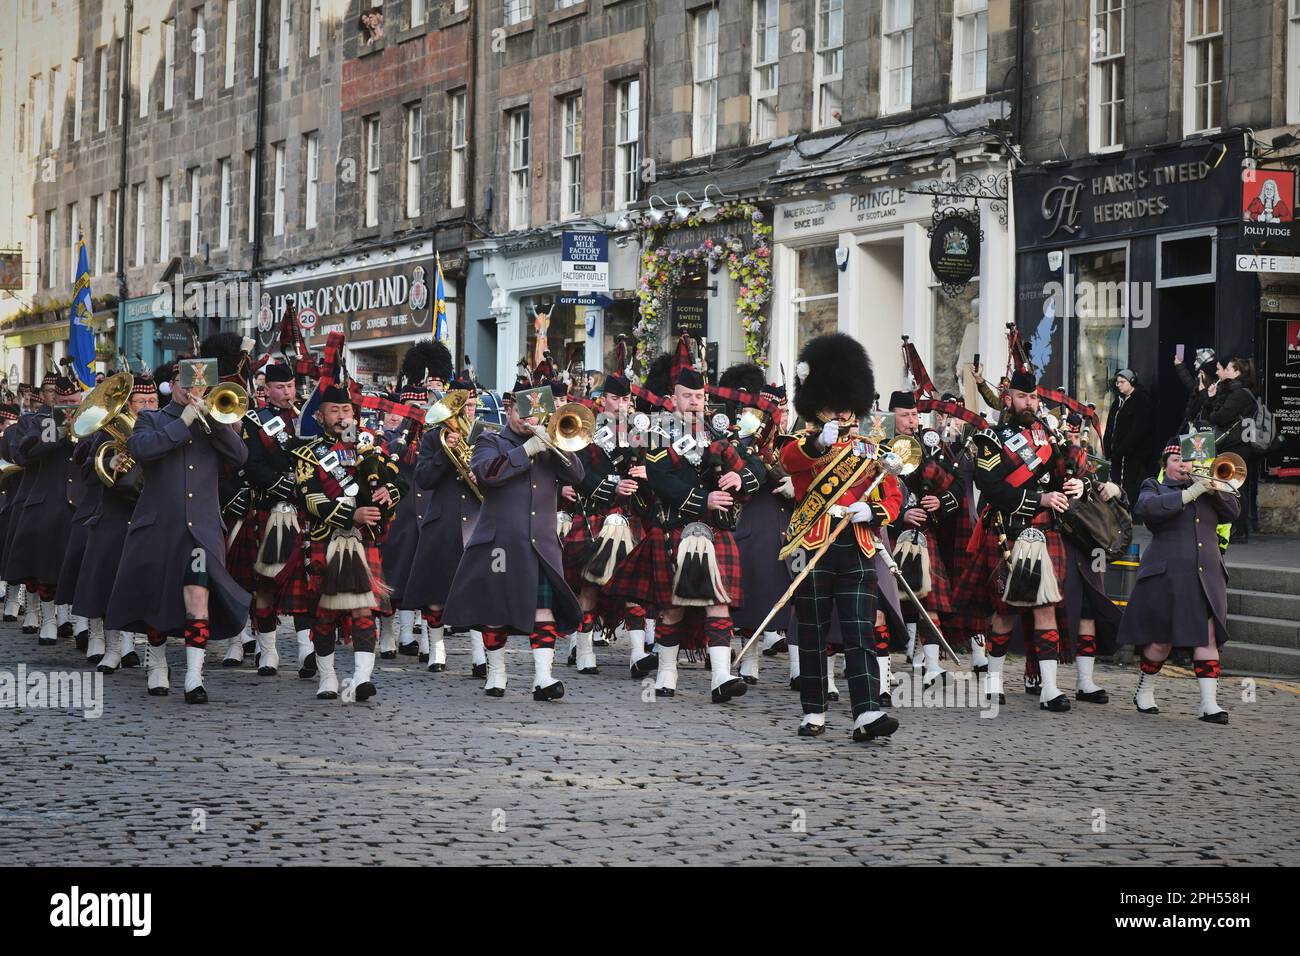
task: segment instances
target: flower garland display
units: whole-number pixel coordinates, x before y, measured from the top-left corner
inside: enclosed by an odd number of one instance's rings
[[[771,227],[758,207],[746,202],[730,202],[720,206],[718,216],[708,221],[694,212],[685,223],[671,223],[647,230],[643,247],[639,288],[639,319],[634,328],[637,368],[643,375],[661,347],[662,320],[670,311],[673,292],[683,281],[687,267],[703,263],[713,272],[724,266],[731,279],[739,283],[735,305],[740,314],[746,353],[753,362],[766,366],[768,343],[768,331],[763,309],[771,295]],[[737,229],[749,228],[751,235],[751,248],[746,251],[737,237],[731,241],[707,239],[699,246],[683,250],[670,250],[656,242],[661,233],[674,229],[716,225],[735,221]]]

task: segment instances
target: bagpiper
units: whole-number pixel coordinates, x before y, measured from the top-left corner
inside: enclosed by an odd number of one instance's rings
[[[1217,703],[1217,684],[1221,671],[1219,655],[1228,638],[1227,571],[1218,550],[1216,525],[1234,521],[1240,513],[1240,498],[1230,490],[1214,483],[1210,478],[1195,474],[1192,461],[1183,458],[1179,438],[1171,438],[1162,450],[1163,479],[1147,478],[1142,485],[1133,513],[1154,535],[1145,552],[1120,627],[1119,642],[1141,648],[1140,675],[1134,702],[1140,714],[1159,714],[1154,692],[1156,677],[1174,646],[1190,648],[1200,692],[1199,719],[1210,724],[1228,724],[1228,713]]]
[[[989,665],[987,695],[1005,703],[1002,687],[1003,667],[1016,615],[1032,608],[1034,634],[1032,639],[1041,672],[1040,708],[1054,713],[1070,710],[1069,698],[1056,685],[1060,641],[1056,618],[1065,566],[1064,547],[1056,516],[1069,509],[1070,497],[1082,493],[1083,482],[1067,473],[1067,451],[1039,417],[1039,398],[1033,373],[1022,367],[1012,372],[1006,392],[1006,407],[996,425],[975,435],[976,485],[986,504],[970,547],[975,552],[955,591],[957,606],[982,608],[992,613],[987,642]]]
[[[566,581],[579,597],[583,613],[571,661],[582,674],[598,673],[594,639],[598,619],[605,631],[612,631],[621,621],[626,627],[630,645],[629,672],[635,680],[654,672],[659,659],[645,648],[645,611],[640,607],[602,592],[641,539],[642,519],[649,514],[653,501],[645,464],[645,447],[629,443],[631,402],[630,382],[620,374],[610,374],[603,382],[602,408],[595,440],[578,454],[583,458],[584,477],[576,486],[572,524],[562,543]]]
[[[294,404],[296,389],[294,369],[283,362],[264,366],[264,406],[251,409],[245,415],[244,434],[249,453],[244,468],[254,501],[243,519],[259,529],[252,568],[254,630],[256,634],[259,676],[275,676],[280,664],[276,638],[279,615],[292,615],[295,630],[299,678],[310,679],[316,671],[311,641],[311,622],[314,608],[304,568],[302,530],[307,520],[298,494],[295,478],[298,412]],[[223,663],[232,666],[241,662],[231,653]]]
[[[247,447],[234,426],[213,420],[203,399],[208,387],[181,385],[181,363],[173,374],[170,403],[159,411],[141,411],[127,444],[130,456],[143,467],[143,488],[131,519],[104,622],[108,629],[145,632],[149,640],[146,655],[148,693],[153,696],[167,695],[170,686],[165,644],[169,635],[183,635],[186,650],[185,701],[193,705],[208,702],[203,682],[204,653],[209,639],[224,640],[240,632],[248,618],[249,596],[226,570],[226,529],[219,510],[219,471],[223,462],[239,468],[247,458]],[[218,375],[234,375],[238,369],[230,353],[214,336],[202,342],[200,357],[218,359]]]
[[[826,731],[828,648],[832,610],[838,612],[853,716],[853,740],[862,743],[894,734],[900,722],[881,711],[881,668],[873,648],[877,593],[874,557],[878,545],[871,526],[890,522],[900,511],[902,496],[896,478],[886,474],[873,489],[872,469],[864,469],[862,459],[872,451],[858,435],[857,421],[874,406],[874,380],[870,360],[860,343],[842,332],[817,336],[805,344],[796,367],[794,405],[806,424],[806,433],[783,448],[780,461],[792,479],[799,506],[786,537],[792,558],[802,553],[804,578],[794,595],[798,623],[802,720],[797,734],[818,737]],[[839,523],[847,516],[853,528],[830,541],[832,522]],[[809,567],[810,553],[825,548],[817,564]]]
[[[557,449],[544,434],[541,409],[552,405],[549,388],[507,393],[507,425],[502,431],[485,433],[475,441],[470,466],[475,482],[484,495],[482,508],[448,593],[442,621],[448,626],[481,630],[487,654],[486,694],[503,697],[506,685],[505,648],[509,634],[528,635],[534,663],[533,699],[548,702],[564,696],[564,683],[553,676],[554,649],[559,634],[577,628],[582,616],[578,600],[565,581],[560,545],[556,532],[556,503],[559,487],[581,482],[584,468],[578,455]]]
[[[372,434],[358,431],[352,394],[340,384],[325,382],[318,386],[319,400],[316,416],[324,434],[300,443],[292,452],[296,460],[295,477],[307,516],[305,539],[311,555],[306,567],[315,601],[312,636],[318,680],[317,699],[364,702],[378,693],[372,680],[377,640],[375,615],[391,613],[390,591],[384,580],[380,547],[395,508],[406,490],[396,463]],[[351,641],[354,652],[353,676],[341,686],[334,671],[337,640]]]
[[[683,646],[692,652],[706,647],[711,676],[711,701],[721,704],[743,695],[749,686],[732,672],[732,605],[743,606],[744,595],[739,552],[733,535],[742,502],[761,488],[765,472],[760,460],[748,450],[742,455],[706,421],[707,390],[704,375],[685,361],[681,350],[658,358],[647,375],[646,389],[658,397],[671,388],[672,414],[660,417],[667,446],[646,453],[648,479],[657,507],[657,520],[650,523],[643,539],[620,566],[606,589],[613,596],[658,610],[654,641],[658,657],[655,694],[660,697],[675,697],[679,652]]]

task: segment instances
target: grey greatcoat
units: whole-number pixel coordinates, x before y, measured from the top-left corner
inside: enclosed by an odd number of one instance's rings
[[[403,589],[404,607],[419,609],[446,603],[452,579],[460,562],[466,544],[475,528],[480,509],[479,499],[460,476],[442,448],[439,436],[445,426],[441,425],[426,431],[422,439],[414,474],[415,494],[409,496],[425,504],[419,523],[419,538],[407,581]]]
[[[1132,593],[1121,620],[1119,638],[1121,644],[1171,643],[1181,647],[1205,646],[1207,638],[1207,620],[1214,618],[1217,644],[1221,646],[1227,641],[1227,570],[1218,548],[1216,524],[1232,522],[1240,512],[1240,499],[1228,493],[1205,493],[1186,506],[1180,497],[1184,486],[1172,483],[1167,475],[1162,482],[1150,477],[1144,481],[1133,514],[1151,530],[1154,539],[1143,554]]]
[[[419,533],[419,522],[425,499],[417,493],[403,494],[396,507],[382,546],[383,579],[390,589],[393,608],[404,609],[415,607],[404,600],[404,591],[415,555]],[[404,462],[406,443],[396,444],[399,435],[404,439],[403,430],[396,429],[384,434],[391,454],[399,455],[399,473],[409,489],[414,466]]]
[[[209,627],[211,640],[226,639],[240,633],[248,616],[250,595],[237,584],[225,568],[226,530],[219,511],[218,480],[222,459],[241,466],[247,457],[247,447],[234,427],[212,423],[210,438],[198,421],[187,427],[180,417],[183,407],[173,401],[160,411],[142,411],[127,444],[130,454],[144,469],[144,487],[131,519],[113,592],[105,618],[107,628],[143,632],[150,628],[166,632],[181,632],[187,623],[183,595],[184,577],[200,552],[209,576]]]
[[[24,473],[20,472],[4,479],[0,486],[0,569],[4,568],[4,546],[9,536],[8,531],[11,526],[11,515],[14,511],[14,503]],[[0,458],[13,464],[15,454],[11,447],[11,441],[18,436],[17,422],[13,422],[0,436]]]
[[[118,566],[123,554],[123,544],[135,504],[135,498],[119,490],[104,488],[93,471],[93,458],[101,445],[111,439],[101,432],[89,439],[86,459],[81,466],[86,481],[99,484],[103,491],[95,497],[96,507],[86,523],[87,540],[72,602],[73,613],[90,619],[101,618],[105,615],[113,589]]]
[[[450,627],[507,627],[511,633],[530,634],[535,629],[539,576],[544,572],[553,589],[552,609],[558,632],[576,631],[582,618],[579,602],[565,582],[556,518],[556,503],[560,486],[578,483],[585,472],[578,455],[569,454],[565,465],[550,451],[530,460],[523,446],[526,439],[507,428],[498,433],[482,435],[476,442],[470,466],[486,498],[451,586],[444,612],[444,623]]]
[[[52,587],[57,585],[70,530],[74,506],[69,500],[69,475],[73,446],[66,437],[47,440],[56,433],[49,409],[44,408],[20,421],[21,430],[17,449],[25,467],[32,475],[23,505],[10,519],[15,522],[5,560],[4,579],[13,582],[32,581]]]
[[[88,475],[84,466],[91,444],[90,439],[78,441],[73,447],[72,464],[68,473],[68,496],[74,507],[69,534],[55,594],[55,604],[71,604],[83,564],[84,552],[88,537],[88,529],[86,523],[96,510],[104,487],[93,470],[93,455]]]
[[[733,623],[739,628],[754,629],[760,624],[778,598],[789,588],[792,579],[788,565],[777,556],[796,504],[792,500],[778,495],[766,487],[750,498],[742,508],[734,534],[739,551],[744,594],[754,598],[732,612]],[[793,610],[793,600],[780,609],[767,628],[772,631],[787,631]]]

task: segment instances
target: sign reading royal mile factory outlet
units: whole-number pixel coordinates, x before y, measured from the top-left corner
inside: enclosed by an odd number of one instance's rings
[[[311,345],[321,344],[328,333],[338,331],[345,334],[348,342],[430,331],[432,296],[429,278],[432,274],[429,261],[416,260],[317,276],[284,283],[266,282],[256,322],[258,339],[263,348],[268,348],[278,335],[279,324],[288,301],[296,304],[304,334]]]
[[[1242,159],[1240,136],[1219,143],[1165,150],[1148,150],[1128,156],[1042,167],[1025,167],[1015,172],[1014,189],[1017,245],[1019,249],[1056,248],[1099,239],[1170,230],[1196,224],[1229,223],[1240,218]]]

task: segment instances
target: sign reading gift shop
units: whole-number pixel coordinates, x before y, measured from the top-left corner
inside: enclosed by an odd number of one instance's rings
[[[563,292],[582,293],[607,293],[609,289],[609,252],[608,237],[605,233],[589,232],[564,232],[562,236],[561,263],[561,288]]]
[[[392,336],[431,332],[432,315],[429,289],[430,263],[427,259],[380,266],[280,283],[266,282],[264,288],[269,294],[269,322],[257,322],[259,342],[266,349],[278,334],[279,320],[289,302],[296,304],[303,331],[310,346],[320,346],[330,332],[343,332],[349,343]]]
[[[1145,151],[1131,156],[1045,167],[1023,167],[1014,174],[1016,234],[1018,249],[1052,248],[1144,232],[1160,232],[1196,224],[1229,223],[1241,219],[1242,152],[1240,136],[1218,143],[1174,149]]]

